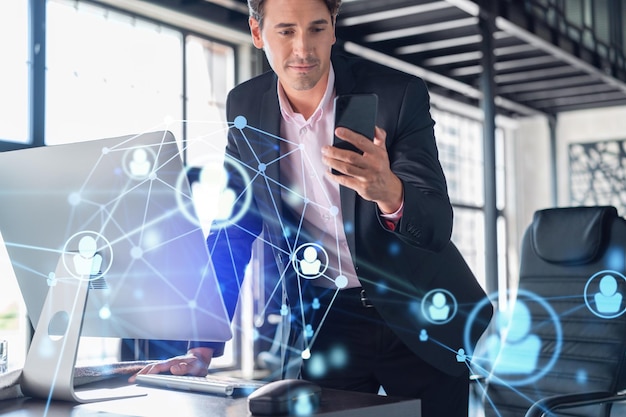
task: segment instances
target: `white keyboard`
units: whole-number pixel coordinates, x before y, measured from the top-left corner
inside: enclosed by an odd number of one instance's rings
[[[210,375],[205,377],[193,376],[182,376],[158,374],[140,374],[135,378],[138,384],[174,389],[196,392],[200,392],[226,396],[246,396],[267,383],[263,381],[251,380],[224,376]]]

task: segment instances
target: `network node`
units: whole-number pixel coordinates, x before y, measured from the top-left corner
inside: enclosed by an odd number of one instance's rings
[[[68,197],[68,201],[70,205],[75,206],[79,205],[81,201],[81,198],[79,193],[75,192],[73,193],[71,193]]]
[[[347,277],[343,275],[339,275],[335,280],[335,284],[337,287],[337,288],[341,289],[346,287],[348,283],[348,281]]]
[[[247,126],[247,121],[246,117],[242,116],[237,116],[234,120],[234,125],[236,128],[241,130]]]
[[[138,246],[134,246],[131,250],[131,256],[135,259],[140,259],[143,255],[143,250],[139,247]]]
[[[301,354],[301,357],[305,360],[310,359],[311,355],[310,349],[306,348],[308,349],[303,350]]]

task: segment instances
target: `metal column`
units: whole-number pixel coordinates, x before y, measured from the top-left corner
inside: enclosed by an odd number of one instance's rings
[[[29,71],[30,141],[33,146],[42,146],[45,142],[44,138],[45,134],[45,97],[46,35],[45,31],[46,19],[46,0],[29,0],[29,26],[30,30],[29,37],[29,56],[30,64]]]
[[[495,60],[493,52],[493,35],[495,24],[491,16],[479,16],[479,26],[482,37],[482,74],[480,80],[480,85],[482,93],[481,106],[484,118],[483,128],[484,150],[484,204],[485,226],[485,275],[486,289],[489,294],[498,290],[498,280],[497,219],[496,180],[495,133],[496,129],[495,120],[495,103],[494,64]]]

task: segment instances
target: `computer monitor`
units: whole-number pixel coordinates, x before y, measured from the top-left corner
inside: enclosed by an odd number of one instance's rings
[[[225,341],[231,338],[231,328],[201,227],[194,210],[191,191],[176,140],[170,132],[162,131],[122,137],[20,150],[0,153],[0,230],[35,332],[24,368],[22,387],[31,395],[83,402],[88,400],[77,396],[72,387],[73,370],[80,336],[153,339]]]

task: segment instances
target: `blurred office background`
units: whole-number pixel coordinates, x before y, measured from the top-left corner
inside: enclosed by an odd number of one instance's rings
[[[626,215],[626,0],[526,0],[522,1],[418,0],[344,0],[337,26],[338,48],[422,77],[430,88],[438,145],[455,211],[454,240],[486,290],[503,295],[517,280],[519,241],[535,210],[554,206],[610,204]],[[4,0],[0,2],[0,151],[94,139],[168,128],[182,141],[204,134],[208,124],[225,125],[225,95],[235,85],[267,69],[263,54],[252,47],[247,29],[247,7],[244,0]],[[248,375],[259,366],[256,354],[272,349],[272,310],[264,308],[267,292],[259,275],[261,256],[251,264],[245,302],[238,318],[249,331],[237,336],[218,366],[243,370]],[[29,323],[6,251],[0,244],[0,339],[8,339],[11,367],[19,367],[23,363],[30,335]],[[93,340],[83,360],[119,358],[119,341]],[[201,163],[213,149],[192,145],[183,157],[190,167]]]

